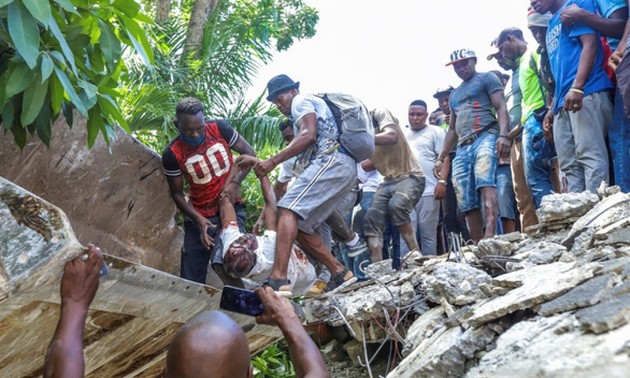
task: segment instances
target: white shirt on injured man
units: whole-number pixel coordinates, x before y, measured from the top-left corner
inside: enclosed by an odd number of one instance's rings
[[[313,285],[317,277],[314,266],[311,264],[306,255],[299,247],[293,245],[289,260],[287,277],[291,282],[291,290],[294,296],[301,296]],[[258,247],[254,252],[257,256],[256,263],[252,270],[244,277],[261,284],[269,275],[273,266],[276,242],[276,232],[267,230],[262,236],[256,236]],[[239,230],[237,226],[230,225],[223,229],[221,237],[223,248],[222,254],[224,258],[230,245],[241,237],[244,234]]]

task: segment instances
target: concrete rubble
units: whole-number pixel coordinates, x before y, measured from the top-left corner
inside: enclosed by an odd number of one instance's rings
[[[546,196],[538,213],[540,224],[527,230],[526,234],[513,233],[482,241],[478,246],[464,246],[461,256],[414,257],[407,259],[404,268],[397,272],[388,268],[389,261],[376,264],[368,270],[369,279],[334,294],[308,300],[305,304],[308,322],[326,322],[346,329],[354,354],[364,356],[362,348],[365,343],[371,359],[377,347],[393,341],[398,352],[397,365],[386,377],[493,377],[522,376],[627,377],[630,366],[630,197],[614,187],[601,189],[597,193],[559,194]],[[354,357],[355,364],[365,365],[365,358]]]

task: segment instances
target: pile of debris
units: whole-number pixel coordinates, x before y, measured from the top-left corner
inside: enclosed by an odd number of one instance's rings
[[[387,377],[591,376],[627,377],[630,370],[630,216],[630,195],[622,193],[615,187],[600,189],[598,193],[558,194],[545,197],[538,214],[541,223],[526,234],[513,233],[482,241],[476,246],[465,246],[456,260],[445,256],[429,258],[417,254],[406,259],[407,266],[402,271],[391,271],[389,261],[371,265],[369,273],[370,279],[331,296],[324,296],[307,301],[305,305],[307,320],[345,327],[351,340],[342,344],[335,340],[325,347],[325,356],[332,357],[344,350],[356,364],[364,365],[371,377],[370,362],[384,345],[395,345],[388,362],[394,366],[397,354],[403,358]]]

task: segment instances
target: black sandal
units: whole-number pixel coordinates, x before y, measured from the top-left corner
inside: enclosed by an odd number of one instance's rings
[[[280,287],[291,284],[291,281],[288,279],[273,279],[269,277],[262,283],[263,286],[267,286],[271,287],[274,291],[279,291]]]

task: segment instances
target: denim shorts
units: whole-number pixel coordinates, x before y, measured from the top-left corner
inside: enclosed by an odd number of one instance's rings
[[[479,189],[483,187],[496,187],[496,172],[498,161],[498,157],[496,151],[496,146],[497,136],[488,132],[483,132],[472,143],[465,145],[460,145],[457,149],[457,153],[453,163],[453,172],[452,179],[461,212],[467,212],[481,207],[481,201]]]

